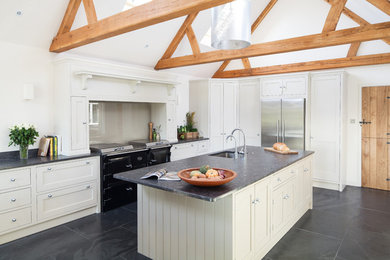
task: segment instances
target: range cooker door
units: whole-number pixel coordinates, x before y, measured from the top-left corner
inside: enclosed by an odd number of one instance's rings
[[[157,148],[151,149],[149,155],[148,164],[150,165],[154,165],[163,163],[170,162],[171,151],[170,153],[171,146],[166,146],[168,147]]]
[[[127,204],[133,202],[137,201],[137,186],[133,183],[123,182],[118,185],[107,187],[103,189],[102,200],[102,211],[104,212]]]

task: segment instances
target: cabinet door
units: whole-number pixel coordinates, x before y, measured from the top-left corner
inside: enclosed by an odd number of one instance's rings
[[[283,89],[283,81],[280,79],[264,79],[262,80],[261,81],[261,97],[267,98],[270,97],[281,97]]]
[[[306,192],[304,185],[304,165],[303,163],[299,163],[296,168],[294,168],[295,173],[294,190],[294,208],[298,211],[304,206],[305,198],[305,190]]]
[[[306,78],[304,77],[299,77],[295,78],[283,79],[283,96],[286,97],[294,97],[301,96],[301,97],[306,95],[306,84],[307,86]]]
[[[270,239],[270,220],[269,218],[270,214],[269,204],[270,200],[269,195],[269,182],[261,182],[255,185],[254,223],[254,245],[255,252],[261,250]]]
[[[306,159],[304,163],[304,171],[303,169],[304,175],[304,197],[305,201],[310,200],[311,200],[313,190],[312,186],[312,182],[311,165],[311,158],[307,159]]]
[[[88,103],[86,97],[71,97],[71,117],[72,125],[71,134],[72,132],[71,140],[71,144],[72,150],[79,150],[88,149],[88,127],[87,123],[88,113]]]
[[[261,146],[261,126],[260,103],[260,90],[258,81],[249,82],[241,83],[239,87],[239,126],[244,132],[246,136],[246,141],[247,145],[256,146]],[[240,140],[242,140],[242,136],[240,134]]]
[[[224,138],[225,138],[232,133],[231,132],[237,127],[237,97],[236,93],[237,89],[237,84],[228,82],[229,83],[224,83],[223,92],[223,128]],[[225,141],[224,144],[224,149],[227,149],[234,148],[234,141]]]
[[[223,83],[212,83],[210,86],[210,98],[209,102],[210,110],[210,142],[212,151],[220,151],[224,149],[224,136],[223,119],[224,121],[223,112]]]
[[[295,201],[294,194],[293,181],[290,181],[284,188],[284,193],[282,198],[283,200],[283,226],[294,214],[294,199]]]
[[[235,232],[234,238],[235,240],[235,259],[239,260],[240,259],[245,260],[250,259],[253,251],[253,210],[254,190],[253,186],[252,186],[238,193],[235,197],[235,212],[234,210],[235,218],[234,228]]]
[[[282,186],[274,191],[273,190],[272,199],[272,231],[273,233],[277,233],[282,227],[283,221],[283,203],[284,191]]]
[[[174,102],[171,102],[167,103],[167,138],[169,141],[176,140],[177,140],[177,134],[176,115],[176,106]]]
[[[337,184],[339,183],[339,168],[340,148],[339,144],[340,134],[340,84],[341,84],[339,76],[328,76],[316,75],[312,77],[311,86],[311,99],[310,124],[311,128],[310,143],[310,150],[317,152],[314,158],[313,169],[314,179],[320,181]]]

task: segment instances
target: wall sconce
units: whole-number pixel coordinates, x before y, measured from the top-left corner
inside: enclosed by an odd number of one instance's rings
[[[34,85],[32,84],[24,84],[23,89],[23,96],[24,100],[33,100],[34,98]]]

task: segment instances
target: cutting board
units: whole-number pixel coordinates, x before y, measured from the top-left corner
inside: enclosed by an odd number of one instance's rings
[[[296,151],[291,150],[287,151],[280,151],[276,150],[271,147],[265,147],[264,150],[280,154],[298,154],[298,152]]]

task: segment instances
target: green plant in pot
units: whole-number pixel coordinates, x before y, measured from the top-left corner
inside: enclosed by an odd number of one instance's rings
[[[195,123],[194,119],[195,115],[195,112],[188,112],[186,115],[186,127],[189,134],[190,132],[190,138],[198,138],[198,131],[196,127],[195,129]]]
[[[19,145],[20,157],[20,159],[28,159],[28,149],[29,145],[33,145],[34,144],[36,139],[39,135],[34,126],[30,126],[27,128],[24,126],[15,126],[11,128],[10,129],[9,139],[10,138],[9,146],[14,145]]]

